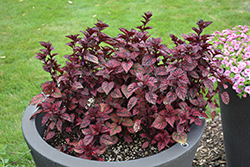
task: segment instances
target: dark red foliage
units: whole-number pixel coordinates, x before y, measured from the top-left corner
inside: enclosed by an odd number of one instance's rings
[[[209,78],[210,74],[224,82],[223,76],[218,76],[217,68],[211,65],[212,58],[217,54],[209,49],[208,35],[200,35],[211,22],[205,22],[201,20],[197,22],[198,28],[192,28],[196,32],[189,35],[183,34],[184,41],[170,34],[175,47],[170,49],[162,43],[160,38],[151,38],[146,30],[151,29],[147,25],[152,15],[149,11],[143,15],[142,25],[137,27],[139,31],[134,29],[128,30],[124,28],[120,29],[121,33],[113,38],[102,32],[108,25],[100,21],[93,27],[83,31],[84,37],[79,37],[79,34],[66,36],[72,41],[68,44],[73,50],[72,54],[63,56],[67,59],[65,67],[61,67],[54,58],[55,54],[51,53],[54,49],[49,42],[40,42],[44,48],[36,57],[43,62],[45,71],[51,74],[52,81],[48,81],[42,84],[43,94],[39,94],[31,100],[31,104],[38,104],[39,109],[32,117],[40,113],[46,113],[42,120],[42,125],[48,125],[46,140],[53,138],[57,130],[63,133],[75,133],[76,138],[72,139],[67,138],[64,146],[59,146],[63,152],[70,153],[82,158],[100,160],[98,155],[103,153],[108,145],[115,144],[121,136],[126,142],[133,142],[130,133],[140,133],[146,140],[143,146],[156,145],[160,151],[175,142],[185,143],[186,137],[192,123],[201,125],[200,117],[206,117],[205,111],[208,104],[214,117],[214,110],[218,105],[214,97],[219,90]],[[225,92],[220,95],[224,102],[228,104],[229,98]]]

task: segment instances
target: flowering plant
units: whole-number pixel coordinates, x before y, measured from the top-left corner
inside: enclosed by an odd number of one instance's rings
[[[211,59],[219,53],[212,53],[208,41],[209,34],[201,35],[204,29],[213,22],[197,21],[198,28],[193,27],[195,33],[183,34],[184,41],[170,34],[175,47],[170,49],[165,45],[161,43],[161,38],[151,38],[147,31],[153,27],[146,26],[151,19],[152,14],[148,12],[143,15],[142,25],[130,30],[120,28],[121,33],[113,38],[102,32],[108,25],[98,20],[94,27],[81,32],[85,35],[79,38],[79,34],[66,36],[72,41],[66,44],[73,49],[72,54],[63,56],[67,59],[66,65],[62,67],[55,59],[56,53],[52,53],[54,49],[50,42],[40,42],[43,48],[36,58],[42,61],[44,70],[51,74],[52,81],[48,81],[42,84],[42,93],[38,94],[31,100],[30,104],[37,105],[38,109],[31,118],[38,114],[43,113],[42,126],[46,126],[45,141],[54,140],[61,133],[64,141],[56,146],[60,151],[85,159],[104,160],[100,157],[110,145],[115,145],[118,141],[133,142],[132,133],[145,138],[141,148],[146,148],[154,145],[161,151],[177,142],[185,144],[191,124],[202,125],[201,117],[206,117],[206,107],[209,106],[213,113],[218,104],[214,97],[219,90],[209,78],[210,74],[223,82],[224,78],[216,74],[217,67],[211,66]],[[228,95],[225,91],[221,95],[224,102],[228,103]]]
[[[214,47],[221,50],[222,54],[215,55],[215,60],[219,60],[220,67],[218,71],[220,73],[231,79],[232,83],[232,88],[237,92],[239,97],[247,97],[247,95],[250,95],[250,34],[249,27],[245,25],[246,26],[239,25],[239,26],[232,28],[232,30],[228,29],[221,31],[223,32],[216,31],[210,40],[212,41]],[[212,78],[213,80],[216,78]]]

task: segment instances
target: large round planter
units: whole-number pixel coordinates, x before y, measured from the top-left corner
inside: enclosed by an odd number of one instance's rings
[[[152,156],[139,159],[119,162],[106,162],[94,161],[83,159],[68,155],[59,151],[52,147],[43,140],[41,136],[45,128],[41,128],[41,120],[42,116],[41,114],[36,116],[35,119],[29,120],[30,116],[35,112],[35,106],[28,106],[23,116],[22,121],[22,128],[23,134],[27,144],[30,149],[35,163],[37,167],[66,167],[64,166],[73,167],[82,167],[80,166],[89,167],[151,167],[192,167],[192,162],[199,144],[205,125],[205,120],[202,120],[203,123],[202,126],[191,125],[191,131],[188,135],[188,146],[181,146],[180,144],[176,144],[170,148],[162,152]]]
[[[220,104],[222,123],[224,139],[224,143],[226,155],[227,167],[250,167],[250,97],[244,98],[239,98],[236,93],[231,87],[233,86],[229,85],[228,89],[225,90],[221,87],[224,91],[227,91],[230,97],[230,101],[228,105],[227,105],[222,102],[220,96]]]

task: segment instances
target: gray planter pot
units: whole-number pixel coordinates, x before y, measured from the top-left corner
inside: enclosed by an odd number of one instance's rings
[[[66,167],[64,166],[73,167],[82,167],[80,166],[89,167],[151,167],[192,167],[192,162],[199,144],[205,125],[205,120],[202,120],[203,123],[202,126],[191,125],[191,131],[188,135],[188,146],[181,146],[180,144],[176,144],[167,150],[155,155],[149,157],[133,160],[118,162],[106,162],[94,161],[83,159],[68,155],[57,150],[49,145],[40,137],[45,129],[40,127],[42,115],[41,114],[36,116],[35,119],[29,120],[30,116],[35,112],[35,106],[28,106],[23,116],[22,121],[22,129],[25,140],[30,150],[37,167]]]
[[[233,86],[229,85],[228,89],[224,90],[222,86],[221,87],[222,90],[227,91],[230,97],[230,101],[228,105],[226,105],[222,102],[220,96],[220,104],[222,123],[224,138],[224,142],[226,155],[227,167],[250,167],[250,97],[240,99],[237,95],[235,91],[231,87]]]

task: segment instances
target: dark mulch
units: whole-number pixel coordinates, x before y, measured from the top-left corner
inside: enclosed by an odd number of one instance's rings
[[[221,118],[219,114],[213,121],[208,120],[200,143],[195,156],[192,167],[225,167],[226,165],[226,160],[223,142],[223,136]]]

